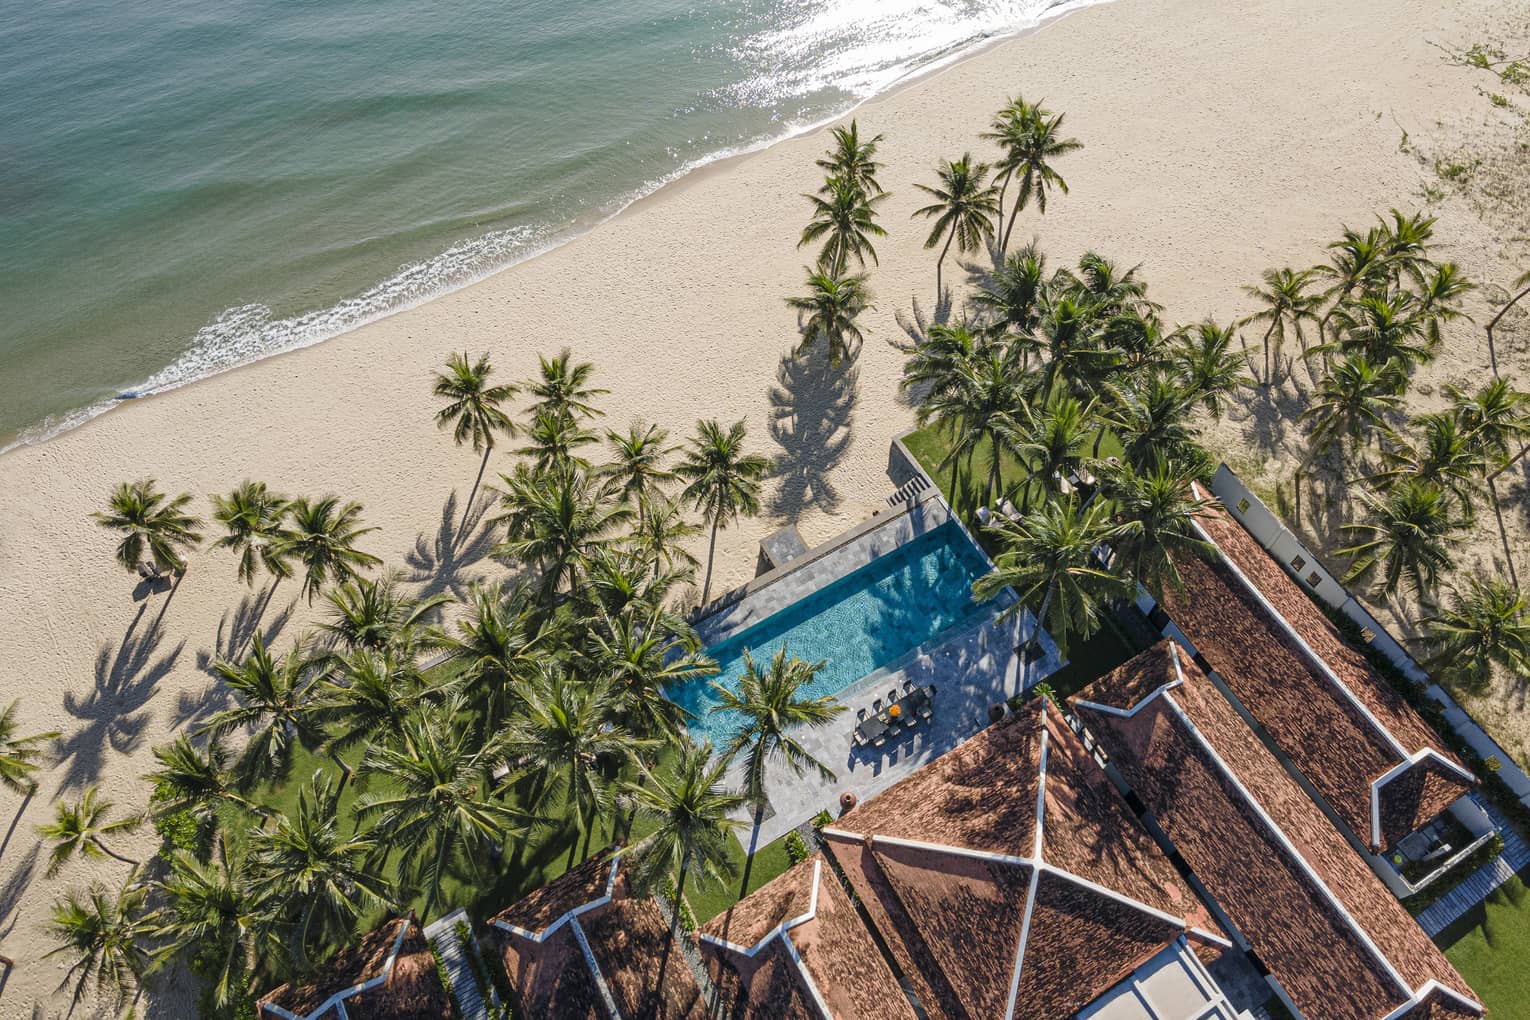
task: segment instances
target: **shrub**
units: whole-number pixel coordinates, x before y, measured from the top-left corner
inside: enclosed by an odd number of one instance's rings
[[[832,824],[833,818],[829,811],[825,809],[820,811],[814,818],[812,822],[814,829],[821,832],[824,828]]]
[[[176,812],[153,815],[153,825],[162,842],[158,855],[168,863],[178,850],[186,852],[203,864],[210,860],[215,825],[209,820],[200,820],[192,810],[184,809]],[[170,797],[168,792],[157,785],[150,799],[150,804],[163,803]]]
[[[813,854],[799,832],[793,830],[786,835],[785,842],[785,849],[789,858],[794,865],[806,860]]]
[[[452,1017],[456,1020],[461,1020],[461,1013],[458,1007],[455,993],[450,975],[442,959],[436,943],[432,940],[429,944],[436,968],[439,980],[448,997]]]
[[[1422,891],[1405,899],[1402,904],[1415,916],[1442,898],[1503,852],[1504,844],[1501,836],[1496,832],[1490,840],[1437,879]]]

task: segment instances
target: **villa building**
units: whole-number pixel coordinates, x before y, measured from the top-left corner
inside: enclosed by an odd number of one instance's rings
[[[365,935],[355,947],[341,951],[329,962],[319,979],[305,985],[283,984],[257,1002],[258,1020],[452,1020],[452,1001],[440,981],[434,957],[419,924],[413,917],[399,918]]]

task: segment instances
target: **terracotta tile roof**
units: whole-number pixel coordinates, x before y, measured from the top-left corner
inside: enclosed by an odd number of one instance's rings
[[[1380,847],[1387,847],[1429,821],[1472,786],[1429,726],[1344,639],[1292,579],[1237,522],[1220,510],[1204,514],[1200,525],[1225,558],[1213,563],[1187,556],[1179,565],[1185,590],[1164,592],[1163,607],[1242,703],[1363,844],[1374,845],[1372,783],[1427,747],[1440,756],[1397,771],[1382,787],[1379,807]],[[1318,666],[1281,624],[1282,619],[1323,663]],[[1279,616],[1277,620],[1243,582],[1245,578]],[[1405,785],[1400,793],[1387,791],[1395,782]]]
[[[1385,1016],[1432,980],[1470,998],[1470,990],[1434,945],[1198,668],[1165,641],[1087,687],[1074,701],[1079,714],[1194,872],[1306,1015],[1355,1020]],[[1162,692],[1150,698],[1142,694],[1155,680]],[[1136,705],[1130,716],[1118,714],[1122,702]],[[1116,712],[1093,708],[1090,702],[1118,708]]]
[[[633,895],[614,856],[608,850],[566,873],[490,920],[490,935],[525,1011],[531,1015],[608,1020],[602,983],[624,1020],[702,1020],[707,1015],[700,988],[682,954],[670,939],[670,929],[650,899]],[[593,968],[580,943],[581,937],[591,952]]]
[[[530,1017],[557,1017],[561,1020],[611,1020],[594,980],[586,966],[571,926],[565,925],[543,943],[535,944],[502,929],[489,928],[483,941],[485,947],[499,954],[520,1003],[522,1013]]]
[[[785,1017],[821,1020],[808,980],[838,1020],[917,1020],[893,975],[822,855],[815,855],[763,886],[739,905],[747,914],[730,920],[725,913],[703,927],[702,948],[736,1020]],[[777,924],[803,918],[782,937],[771,935]],[[758,898],[774,921],[765,926],[752,901]],[[787,948],[787,940],[803,962],[800,969]],[[776,904],[792,902],[792,909],[778,915]],[[732,948],[717,944],[716,938],[731,942]],[[771,936],[763,946],[759,940]]]
[[[307,985],[283,984],[258,1001],[262,1018],[282,1018],[284,1012],[301,1018],[338,1016],[332,1003],[336,994],[373,980],[382,979],[377,986],[344,998],[347,1009],[352,1017],[382,1020],[446,1020],[452,1015],[449,998],[438,977],[433,955],[418,924],[411,918],[399,918],[363,937],[357,946],[340,952],[327,964],[321,977]]]
[[[1212,928],[1205,912],[1057,712],[1038,703],[1021,710],[841,818],[825,832],[826,844],[927,1015],[935,1019],[1002,1016],[1039,1020],[1072,1015],[1194,926]]]

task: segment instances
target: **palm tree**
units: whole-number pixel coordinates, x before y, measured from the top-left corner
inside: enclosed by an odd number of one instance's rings
[[[620,696],[622,717],[628,730],[645,737],[664,738],[684,727],[688,713],[663,693],[668,687],[717,673],[717,662],[695,650],[695,639],[681,621],[672,620],[662,606],[635,605],[607,621],[606,633],[592,633],[595,658],[602,675],[608,677]]]
[[[931,325],[926,339],[911,350],[904,365],[900,386],[906,393],[921,387],[926,388],[926,394],[916,413],[916,419],[921,428],[938,416],[941,408],[955,408],[974,364],[994,346],[989,338],[971,329],[964,323]]]
[[[669,461],[679,450],[678,446],[668,444],[668,431],[658,426],[633,423],[625,436],[613,431],[607,431],[607,439],[614,455],[613,459],[599,468],[598,473],[607,480],[624,505],[636,505],[641,530],[648,500],[661,492],[663,487],[678,477],[668,465]]]
[[[1345,226],[1341,239],[1330,244],[1330,263],[1316,267],[1313,272],[1329,276],[1334,282],[1324,296],[1334,301],[1319,321],[1319,338],[1324,339],[1329,321],[1355,292],[1363,292],[1385,279],[1388,273],[1384,232],[1373,227],[1364,235]]]
[[[238,579],[252,586],[259,569],[264,568],[277,582],[291,575],[287,543],[292,535],[285,525],[289,504],[286,499],[270,491],[265,483],[246,480],[225,496],[212,495],[215,520],[225,528],[225,534],[213,543],[214,547],[232,549],[239,553]]]
[[[369,748],[361,763],[361,774],[376,778],[377,784],[355,802],[355,814],[360,821],[375,820],[370,833],[381,853],[399,853],[399,871],[424,891],[424,913],[433,914],[441,904],[442,885],[448,869],[463,863],[476,874],[481,848],[500,844],[510,834],[518,832],[527,818],[522,812],[489,796],[486,777],[502,755],[494,743],[485,744],[459,721],[465,705],[455,697],[430,712],[407,719],[393,739]]]
[[[533,807],[542,809],[550,796],[560,799],[563,813],[574,822],[575,836],[570,845],[569,866],[573,863],[581,834],[588,844],[598,816],[610,808],[610,773],[653,742],[636,737],[623,726],[620,694],[606,679],[574,680],[561,671],[547,673],[527,692],[523,712],[511,720],[504,734],[503,750],[507,758],[525,769],[538,771],[538,788]]]
[[[515,425],[499,405],[514,398],[518,391],[513,384],[491,385],[488,380],[493,371],[488,353],[481,354],[475,363],[469,363],[467,352],[448,356],[446,373],[437,373],[433,393],[448,402],[436,412],[435,421],[439,428],[452,428],[455,445],[470,442],[475,453],[482,449],[483,457],[466,505],[464,522],[472,506],[498,432],[512,437]]]
[[[728,791],[723,784],[728,759],[714,756],[711,742],[696,744],[683,730],[678,736],[674,761],[669,771],[657,774],[646,762],[638,762],[639,778],[626,784],[623,791],[637,812],[655,825],[653,833],[634,849],[633,876],[641,889],[662,888],[667,899],[673,878],[674,908],[671,939],[678,931],[681,912],[678,906],[683,899],[687,882],[693,876],[703,882],[728,880],[734,871],[727,844],[740,823],[729,816],[747,802],[743,796]]]
[[[362,504],[350,502],[341,506],[337,496],[327,496],[319,500],[297,499],[291,505],[292,536],[283,547],[300,561],[305,569],[304,593],[311,605],[314,598],[331,579],[342,582],[360,577],[362,572],[382,562],[379,558],[355,548],[356,539],[378,529],[361,525]]]
[[[1016,451],[1029,468],[1021,505],[1022,513],[1030,508],[1031,480],[1039,481],[1043,494],[1049,495],[1059,491],[1068,474],[1083,462],[1087,442],[1100,428],[1093,415],[1094,405],[1086,407],[1065,393],[1042,409],[1024,408],[1024,441]]]
[[[702,513],[711,530],[702,602],[707,602],[714,561],[716,536],[719,530],[737,521],[740,516],[755,516],[760,510],[759,494],[761,481],[773,468],[771,460],[761,455],[744,453],[747,424],[741,419],[725,429],[717,420],[702,420],[677,472],[687,483],[681,497]]]
[[[853,120],[850,125],[836,127],[830,132],[835,144],[815,165],[827,172],[829,180],[838,178],[850,181],[868,194],[883,195],[884,191],[876,177],[882,165],[875,161],[878,144],[883,140],[883,134],[878,134],[865,141],[860,140],[857,121]]]
[[[405,720],[425,703],[438,701],[443,691],[429,686],[414,660],[392,648],[377,650],[362,648],[340,658],[315,694],[314,715],[326,724],[327,738],[323,748],[338,760],[342,752],[359,744],[370,744],[399,730]]]
[[[1521,686],[1530,678],[1530,607],[1516,587],[1502,580],[1467,576],[1464,588],[1453,588],[1449,607],[1421,620],[1424,630],[1423,642],[1429,654],[1425,664],[1451,687],[1474,696],[1490,691],[1496,671],[1505,673]]]
[[[935,225],[925,243],[927,249],[935,248],[945,238],[937,263],[937,295],[942,294],[941,273],[944,259],[954,240],[960,253],[966,253],[993,239],[996,219],[1001,213],[996,200],[997,187],[987,184],[989,165],[974,163],[969,152],[958,161],[943,161],[937,169],[940,185],[935,188],[915,184],[916,188],[932,196],[937,201],[915,211],[914,217],[935,218]]]
[[[42,955],[46,958],[66,954],[74,960],[58,989],[73,985],[71,1008],[78,1005],[92,982],[99,994],[110,994],[120,1006],[131,992],[135,992],[150,960],[141,943],[151,935],[153,926],[147,911],[148,887],[127,886],[114,896],[103,884],[94,881],[82,895],[73,890],[54,902],[48,932],[59,945]]]
[[[859,182],[841,176],[832,176],[827,179],[820,195],[804,195],[813,205],[813,216],[803,231],[798,243],[798,249],[823,238],[824,242],[817,260],[821,270],[831,277],[838,277],[845,267],[848,258],[853,256],[863,268],[868,258],[874,263],[879,262],[870,238],[886,236],[886,230],[875,222],[875,205],[887,197],[883,194],[869,194]]]
[[[1433,356],[1425,337],[1425,321],[1418,311],[1416,301],[1410,294],[1400,293],[1394,296],[1366,295],[1342,306],[1335,317],[1336,338],[1319,349],[1326,351],[1337,351],[1343,355],[1362,354],[1373,364],[1392,368],[1391,377],[1399,392],[1406,388],[1408,379],[1417,365],[1429,362]]]
[[[1016,122],[1017,130],[1005,137],[1006,154],[1000,165],[1002,171],[1016,175],[1019,180],[1017,195],[1000,243],[1000,250],[1005,251],[1018,214],[1034,199],[1039,212],[1044,215],[1049,191],[1055,187],[1065,194],[1069,192],[1066,182],[1051,163],[1061,156],[1083,149],[1083,144],[1076,139],[1060,137],[1065,115],[1051,113],[1038,103],[1029,106]]]
[[[683,505],[678,499],[644,499],[640,504],[640,516],[637,528],[629,538],[633,551],[646,563],[653,574],[667,573],[693,574],[700,563],[681,542],[700,533],[701,529],[697,524],[686,519]]]
[[[366,648],[379,649],[401,641],[422,625],[425,618],[436,609],[453,601],[450,595],[442,594],[422,599],[411,596],[402,591],[396,574],[391,572],[378,579],[361,578],[345,582],[325,594],[328,620],[320,624],[320,628],[348,649]]]
[[[589,462],[577,452],[580,448],[592,445],[599,441],[598,435],[581,424],[581,419],[571,414],[541,406],[533,415],[529,424],[522,428],[528,441],[515,452],[529,460],[534,470],[544,472],[569,466],[589,469]]]
[[[1374,579],[1373,591],[1393,599],[1406,587],[1427,605],[1432,605],[1439,575],[1454,565],[1451,547],[1464,522],[1453,510],[1451,497],[1439,486],[1414,478],[1400,482],[1382,497],[1362,492],[1360,499],[1372,518],[1369,522],[1343,524],[1343,530],[1360,540],[1337,552],[1351,560],[1353,565],[1343,580]]]
[[[1408,216],[1393,207],[1389,212],[1390,222],[1379,216],[1383,258],[1390,271],[1392,283],[1396,285],[1405,274],[1417,281],[1422,279],[1423,270],[1436,219],[1421,212]]]
[[[816,270],[807,270],[806,286],[809,293],[804,297],[788,297],[785,302],[799,313],[799,329],[803,338],[795,352],[799,356],[809,351],[820,338],[826,344],[831,365],[838,367],[843,360],[855,356],[847,340],[854,342],[856,351],[865,338],[856,320],[863,312],[873,307],[865,275],[859,274],[842,277],[826,271],[821,267]]]
[[[39,769],[43,751],[40,745],[58,738],[62,733],[53,731],[24,736],[17,736],[19,698],[0,711],[0,786],[22,796],[29,797],[36,793],[38,786],[35,775]]]
[[[1159,597],[1168,585],[1183,591],[1183,583],[1177,563],[1184,556],[1210,553],[1213,547],[1196,531],[1196,522],[1219,504],[1214,499],[1197,496],[1192,488],[1193,472],[1170,458],[1159,458],[1143,472],[1124,464],[1107,482],[1116,514],[1116,529],[1111,548],[1127,574]]]
[[[591,557],[610,540],[612,531],[632,516],[631,508],[611,504],[586,471],[572,463],[542,473],[518,465],[513,475],[501,475],[504,513],[493,522],[507,526],[507,539],[496,546],[494,554],[532,563],[541,569],[546,590],[553,593],[566,581],[566,591],[572,592]]]
[[[181,572],[187,568],[181,551],[193,549],[202,542],[201,519],[184,511],[193,498],[187,492],[170,499],[159,491],[153,478],[131,482],[120,483],[109,498],[109,511],[92,514],[99,526],[120,532],[123,536],[116,549],[116,560],[131,572],[145,572],[155,578],[168,571]]]
[[[1370,435],[1377,434],[1386,427],[1386,414],[1400,406],[1402,397],[1397,394],[1388,371],[1373,364],[1364,355],[1355,354],[1336,364],[1320,382],[1311,405],[1301,413],[1301,420],[1309,424],[1309,453],[1302,466],[1329,449],[1337,441],[1346,440],[1358,447]]]
[[[811,696],[806,691],[826,662],[810,662],[788,657],[784,644],[773,656],[768,667],[762,669],[747,650],[744,656],[744,673],[738,679],[738,691],[714,681],[710,684],[718,699],[711,712],[735,714],[739,722],[722,754],[731,762],[742,755],[744,796],[753,807],[753,822],[756,839],[769,801],[766,785],[766,770],[771,760],[780,757],[799,778],[811,769],[826,781],[833,781],[836,774],[801,744],[792,731],[824,727],[846,710],[830,695]],[[755,840],[751,840],[751,853],[747,855],[740,895],[746,894]]]
[[[76,857],[91,858],[109,857],[136,869],[141,862],[114,852],[102,838],[135,831],[143,822],[142,814],[115,819],[108,818],[113,806],[112,802],[98,796],[98,786],[88,786],[78,801],[71,803],[60,801],[55,804],[55,820],[37,827],[39,834],[53,843],[47,870],[48,877],[55,877],[63,865]]]
[[[364,863],[377,850],[370,834],[344,834],[340,828],[339,789],[323,771],[316,771],[307,787],[300,789],[296,813],[279,817],[273,829],[251,833],[248,871],[253,884],[267,892],[271,909],[282,926],[290,930],[294,956],[301,967],[311,967],[325,947],[346,944],[364,915],[378,906],[394,904],[395,896],[390,881]]]
[[[1382,451],[1382,469],[1370,478],[1371,483],[1380,483],[1379,488],[1388,488],[1405,480],[1416,479],[1438,485],[1455,499],[1465,520],[1469,523],[1473,520],[1473,504],[1479,493],[1479,485],[1486,470],[1485,461],[1475,447],[1470,434],[1454,414],[1436,413],[1414,417],[1405,435],[1398,438],[1396,445]]]
[[[1017,338],[1026,337],[1040,322],[1048,297],[1048,281],[1046,275],[1046,259],[1033,242],[1008,256],[994,272],[983,280],[973,300],[975,304],[989,311]]]
[[[185,810],[191,811],[203,822],[215,821],[219,805],[230,804],[252,815],[264,816],[269,812],[239,794],[229,767],[229,753],[217,739],[211,739],[201,751],[182,733],[169,744],[153,748],[153,755],[161,767],[146,776],[155,786],[154,811],[162,816]]]
[[[1121,442],[1125,459],[1140,471],[1148,471],[1157,458],[1183,457],[1191,453],[1195,445],[1195,430],[1190,421],[1191,399],[1178,381],[1164,373],[1155,372],[1129,390],[1122,391],[1117,406],[1109,418],[1109,425]]]
[[[1221,327],[1208,319],[1177,337],[1172,349],[1171,360],[1187,398],[1193,403],[1197,403],[1216,420],[1220,421],[1233,396],[1241,389],[1252,384],[1253,380],[1242,373],[1239,358],[1230,348],[1237,331],[1234,326]]]
[[[498,586],[473,585],[469,601],[470,611],[456,622],[456,634],[448,646],[450,656],[464,665],[455,680],[476,715],[481,718],[485,735],[498,733],[524,689],[557,656],[557,633],[538,626],[537,619],[543,612],[530,589],[522,585],[504,590]]]
[[[253,729],[236,769],[246,787],[255,781],[284,775],[292,757],[295,743],[312,747],[322,735],[315,716],[314,695],[320,672],[319,663],[300,643],[279,659],[268,652],[259,633],[253,637],[251,654],[242,664],[219,658],[213,665],[214,674],[232,689],[238,705],[215,714],[194,733],[211,734],[214,741],[236,731]]]
[[[1530,270],[1517,278],[1513,285],[1514,292],[1497,311],[1488,322],[1485,327],[1493,375],[1498,376],[1494,330],[1505,315],[1530,293]]]
[[[1442,388],[1451,401],[1451,411],[1462,429],[1470,438],[1473,450],[1492,468],[1510,458],[1512,443],[1530,437],[1530,394],[1515,390],[1508,380],[1496,376],[1471,393],[1448,383]]]
[[[571,351],[564,347],[556,357],[539,356],[539,377],[522,384],[525,391],[536,400],[528,409],[528,413],[533,419],[539,414],[546,413],[559,418],[590,419],[604,414],[592,403],[597,397],[608,394],[608,390],[587,386],[595,367],[590,363],[571,363]]]
[[[182,850],[173,855],[169,875],[153,884],[167,903],[153,931],[160,945],[153,956],[151,971],[161,970],[177,959],[195,958],[211,970],[213,1003],[225,1010],[244,989],[259,961],[280,958],[281,942],[270,890],[253,881],[243,858],[230,863],[220,840],[220,851],[214,860],[204,864]]]
[[[1308,356],[1309,354],[1302,323],[1317,321],[1317,309],[1323,301],[1321,295],[1307,292],[1316,270],[1294,271],[1288,267],[1277,270],[1267,270],[1263,275],[1263,287],[1244,287],[1245,291],[1264,306],[1248,320],[1265,322],[1269,324],[1263,336],[1264,364],[1263,383],[1270,386],[1276,382],[1274,374],[1279,372],[1280,355],[1289,330],[1301,346],[1303,361],[1310,379],[1316,383]],[[1275,365],[1272,370],[1272,351]]]
[[[1432,354],[1439,349],[1442,341],[1441,324],[1461,319],[1472,320],[1460,307],[1461,299],[1477,286],[1464,275],[1456,262],[1445,262],[1433,266],[1433,273],[1421,277],[1419,305],[1424,318],[1427,348]]]
[[[1024,439],[1018,417],[1028,413],[1022,391],[1022,379],[1001,352],[993,351],[977,360],[963,378],[961,391],[952,397],[933,398],[934,413],[949,423],[952,439],[945,461],[937,467],[951,466],[954,497],[957,460],[962,459],[969,468],[974,455],[986,441],[989,450],[990,462],[983,497],[984,505],[992,502],[999,486],[1005,452],[1015,457],[1021,457]]]
[[[1022,147],[1032,107],[1020,96],[1007,101],[990,122],[990,130],[978,134],[983,140],[996,142],[1002,153],[996,168],[996,179],[1000,187],[998,203],[1002,211],[1008,186],[1016,168],[1009,159],[1010,154],[1016,152]]]
[[[1003,549],[995,560],[996,569],[978,579],[972,588],[975,599],[990,600],[1006,587],[1013,586],[1020,598],[1001,615],[1006,619],[1039,600],[1035,625],[1027,639],[1027,648],[1034,648],[1044,627],[1053,638],[1061,656],[1065,657],[1073,634],[1087,640],[1098,628],[1105,603],[1132,594],[1131,584],[1111,571],[1096,558],[1096,548],[1111,541],[1117,532],[1104,501],[1096,500],[1082,508],[1071,499],[1047,502],[1018,520],[1000,517],[995,531]]]

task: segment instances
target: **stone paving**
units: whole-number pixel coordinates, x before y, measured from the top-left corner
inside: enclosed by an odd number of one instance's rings
[[[841,793],[851,791],[861,802],[901,780],[989,725],[988,708],[1054,673],[1064,665],[1050,636],[1043,631],[1039,639],[1044,654],[1024,666],[1015,652],[1035,620],[1027,609],[1003,622],[996,619],[1015,599],[1009,593],[997,600],[992,612],[964,629],[948,633],[841,691],[836,697],[847,710],[828,725],[794,734],[808,752],[836,772],[835,780],[822,779],[815,771],[797,777],[778,756],[768,766],[766,784],[772,809],[755,835],[748,810],[738,815],[747,825],[737,833],[746,849],[767,844],[825,809],[837,815]],[[905,681],[937,687],[932,717],[879,747],[853,748],[851,739],[860,707],[871,713],[873,699],[886,699],[890,690],[901,690]],[[730,780],[736,784],[740,776],[730,773]]]
[[[1477,905],[1489,895],[1530,864],[1530,849],[1514,827],[1488,802],[1477,794],[1471,794],[1473,798],[1488,814],[1504,841],[1504,851],[1418,915],[1418,922],[1432,938]]]

